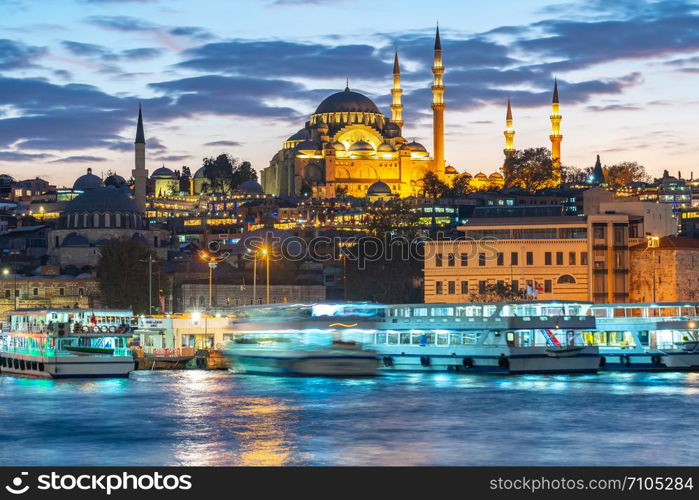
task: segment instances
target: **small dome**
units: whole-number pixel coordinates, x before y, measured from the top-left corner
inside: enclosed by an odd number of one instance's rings
[[[304,128],[298,131],[287,139],[287,141],[301,141],[310,139],[310,135],[309,131]]]
[[[445,173],[448,174],[456,174],[458,173],[456,169],[452,166],[450,165],[445,168]]]
[[[385,142],[381,144],[380,144],[376,151],[383,152],[393,152],[394,150],[393,146]]]
[[[62,242],[62,246],[67,247],[65,246],[72,247],[78,247],[89,246],[89,241],[83,236],[75,232],[74,232],[67,235]]]
[[[240,184],[238,190],[243,192],[247,194],[256,195],[263,195],[264,191],[261,185],[257,182],[252,180],[248,180]]]
[[[503,179],[503,177],[500,173],[496,172],[495,172],[491,174],[489,178],[492,179]]]
[[[426,148],[421,144],[413,140],[412,142],[407,143],[401,147],[402,150],[406,150],[418,152],[427,152]]]
[[[370,185],[367,191],[367,196],[376,195],[391,195],[392,192],[389,186],[385,183],[381,181],[377,181]]]
[[[64,213],[75,213],[98,212],[110,213],[117,212],[128,212],[139,213],[134,201],[120,190],[111,186],[106,188],[89,189],[69,202],[65,208]]]
[[[475,177],[475,179],[478,179],[487,180],[487,176],[483,173],[478,173]]]
[[[358,152],[372,152],[374,151],[374,147],[369,143],[365,141],[361,140],[354,143],[350,146],[349,151]]]
[[[333,94],[322,101],[316,110],[314,114],[324,113],[347,112],[361,112],[381,114],[375,103],[370,99],[362,94],[350,90],[347,86],[344,91]]]
[[[119,188],[124,185],[126,184],[126,180],[121,176],[117,174],[111,174],[105,178],[104,183],[105,186],[113,186]]]
[[[337,151],[345,151],[346,149],[343,143],[339,142],[336,141],[336,142],[331,143],[331,146]]]
[[[103,187],[103,183],[99,176],[92,174],[92,169],[88,167],[87,173],[77,178],[73,186],[73,190],[82,190],[93,189]]]
[[[154,171],[151,176],[152,178],[167,179],[171,179],[176,178],[176,176],[174,172],[168,168],[164,166],[162,166]]]
[[[460,174],[464,177],[472,178],[472,175],[470,173],[466,172],[462,173],[464,174]]]
[[[319,144],[313,141],[309,140],[304,140],[306,141],[301,142],[295,146],[295,149],[301,151],[305,150],[308,151],[316,151],[321,149]]]
[[[193,177],[194,179],[198,179],[205,178],[205,167],[200,167],[195,173]]]

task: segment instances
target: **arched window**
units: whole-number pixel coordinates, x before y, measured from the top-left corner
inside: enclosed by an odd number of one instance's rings
[[[572,276],[567,274],[559,277],[557,281],[557,284],[575,284],[576,282],[575,278]]]

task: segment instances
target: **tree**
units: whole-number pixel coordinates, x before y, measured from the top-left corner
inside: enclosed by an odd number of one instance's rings
[[[635,162],[626,162],[626,161],[608,167],[604,167],[605,180],[609,185],[618,186],[624,186],[634,182],[647,182],[650,180],[650,176],[646,172],[645,167]]]
[[[445,195],[448,189],[448,185],[444,182],[432,171],[427,171],[419,182],[422,189],[423,197],[439,198]]]
[[[477,292],[472,292],[469,296],[469,302],[499,302],[503,301],[508,302],[515,302],[524,300],[524,295],[520,291],[513,288],[511,284],[503,283],[486,283],[484,289]]]
[[[471,177],[465,174],[459,174],[454,177],[452,182],[452,186],[446,191],[446,196],[452,198],[460,198],[465,196],[472,191],[470,185]]]
[[[418,225],[418,214],[400,201],[390,203],[371,205],[365,211],[367,219],[367,229],[370,234],[385,240],[395,236],[400,236],[412,239],[415,235]]]
[[[586,183],[588,179],[592,173],[592,167],[581,168],[573,166],[561,166],[561,172],[562,182],[568,184],[579,184]]]
[[[102,248],[100,258],[96,267],[96,272],[100,287],[103,302],[107,307],[116,308],[132,308],[135,313],[146,313],[148,309],[148,258],[153,254],[144,241],[125,238],[109,240]],[[153,286],[152,304],[157,304],[157,287]],[[152,269],[154,274],[159,271],[159,265],[155,262]]]
[[[203,163],[204,170],[203,174],[207,181],[204,185],[204,191],[213,193],[214,192],[229,195],[244,182],[250,180],[257,181],[257,174],[248,161],[242,161],[227,154],[222,154],[214,158],[204,158]]]
[[[508,157],[502,167],[502,172],[505,179],[505,188],[518,187],[526,189],[532,193],[555,184],[556,180],[556,175],[554,171],[550,151],[546,148],[540,147],[538,148],[530,148],[516,151],[514,155]]]

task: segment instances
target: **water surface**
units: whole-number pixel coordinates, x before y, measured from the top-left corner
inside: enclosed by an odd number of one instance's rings
[[[135,371],[128,380],[58,381],[0,377],[0,465],[605,465],[699,465],[699,374],[602,374],[595,376],[500,376],[444,374],[394,374],[368,379],[285,378],[195,371]]]

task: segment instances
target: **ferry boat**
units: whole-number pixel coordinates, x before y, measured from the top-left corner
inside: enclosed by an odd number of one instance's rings
[[[240,307],[232,314],[233,346],[237,349],[250,341],[258,345],[278,344],[284,339],[296,336],[322,336],[363,346],[376,353],[381,369],[401,371],[438,371],[504,373],[596,373],[600,364],[599,347],[584,343],[583,332],[596,329],[590,302],[537,302],[499,303],[379,305],[375,304],[284,304]]]
[[[645,303],[597,304],[591,307],[597,323],[596,331],[587,333],[586,342],[599,346],[601,356],[601,369],[619,371],[699,371],[699,303],[684,303]]]
[[[133,315],[131,311],[119,310],[91,310],[63,309],[41,310],[28,309],[9,312],[9,323],[4,325],[0,334],[0,370],[1,374],[49,378],[127,377],[134,368],[134,360],[131,351],[127,346],[127,339],[132,333]]]

